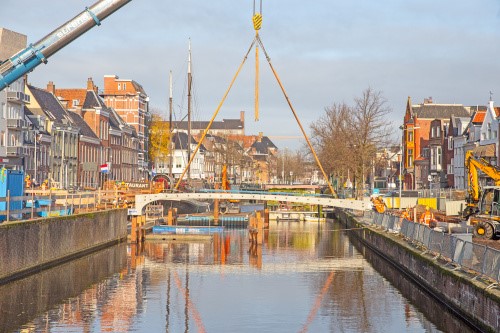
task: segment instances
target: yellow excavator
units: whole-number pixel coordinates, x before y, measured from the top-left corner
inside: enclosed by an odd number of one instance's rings
[[[469,193],[467,199],[467,206],[463,213],[463,217],[469,219],[469,223],[474,226],[474,235],[481,238],[494,239],[500,237],[500,169],[481,158],[476,158],[471,151],[467,151],[465,157],[465,164],[468,174],[468,187]],[[480,170],[494,181],[494,186],[486,186],[482,188],[479,183],[478,176]]]

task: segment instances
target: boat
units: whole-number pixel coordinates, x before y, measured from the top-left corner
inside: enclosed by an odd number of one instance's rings
[[[153,234],[206,234],[219,233],[224,231],[224,228],[220,226],[177,226],[160,225],[156,226],[153,226],[152,231]]]
[[[322,217],[314,216],[307,215],[304,217],[304,221],[309,222],[326,222],[326,218],[324,217]]]

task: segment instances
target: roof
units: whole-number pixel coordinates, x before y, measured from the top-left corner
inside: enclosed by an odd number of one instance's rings
[[[58,99],[51,93],[46,90],[42,89],[30,85],[26,85],[40,106],[42,110],[48,117],[52,121],[62,123],[71,122],[71,119],[67,112],[60,103]]]
[[[474,124],[482,124],[484,120],[486,113],[486,111],[477,111],[473,116],[472,121],[470,121]]]
[[[251,147],[256,150],[254,151],[258,154],[266,155],[269,154],[269,148],[273,148],[275,149],[277,148],[274,144],[267,136],[263,136],[260,140],[256,140]]]
[[[244,123],[239,119],[224,119],[221,121],[214,121],[209,129],[218,130],[225,130],[244,129]],[[191,121],[191,130],[203,130],[208,127],[209,121]],[[172,121],[172,125],[174,129],[178,129],[187,130],[188,128],[188,121]]]
[[[173,140],[175,144],[175,149],[178,150],[187,150],[188,142],[188,137],[187,133],[183,132],[175,132],[173,136]],[[206,148],[205,148],[202,143],[199,150],[202,152],[206,151]],[[192,144],[198,145],[198,141],[197,141],[192,137],[191,145]]]
[[[82,106],[82,109],[87,109],[96,108],[107,109],[107,107],[101,98],[92,90],[87,90],[86,93],[85,100]]]
[[[79,114],[75,113],[76,112],[69,111],[68,113],[72,119],[75,124],[79,127],[80,127],[80,134],[81,134],[87,137],[95,139],[99,139],[97,136],[90,127]]]
[[[469,111],[462,105],[456,104],[421,104],[417,105],[412,105],[412,110],[415,115],[419,118],[436,119],[449,119],[453,115],[459,117],[469,117],[470,115]]]

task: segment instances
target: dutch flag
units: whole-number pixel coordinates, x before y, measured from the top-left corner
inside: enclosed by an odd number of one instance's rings
[[[100,166],[100,170],[102,173],[106,173],[110,171],[109,170],[108,164],[104,164]]]

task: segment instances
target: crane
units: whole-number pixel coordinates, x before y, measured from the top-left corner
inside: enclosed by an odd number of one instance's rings
[[[42,63],[47,63],[48,58],[96,25],[100,25],[101,21],[132,0],[100,0],[90,7],[86,7],[85,10],[50,33],[34,44],[31,44],[8,59],[0,63],[0,91],[7,87],[21,77],[29,72]]]

